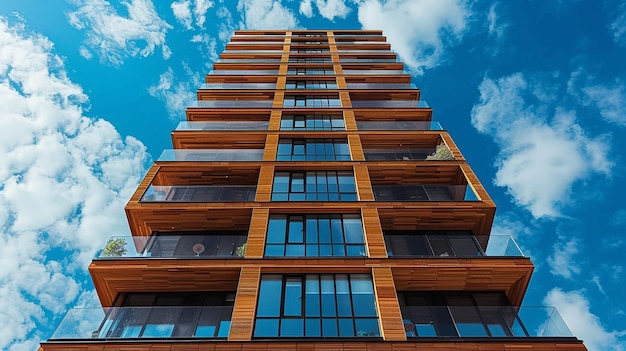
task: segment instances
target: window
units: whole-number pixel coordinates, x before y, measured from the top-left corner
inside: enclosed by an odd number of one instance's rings
[[[371,276],[366,274],[325,274],[319,275],[310,274],[303,276],[263,275],[260,283],[258,303],[253,338],[273,337],[380,337],[373,286]]]
[[[246,243],[247,237],[247,232],[235,231],[188,231],[178,232],[173,231],[169,232],[157,232],[152,235],[147,243],[143,253],[147,257],[178,257],[182,258],[197,257],[207,258],[214,257],[240,257],[241,251],[241,247]]]
[[[288,108],[320,108],[337,107],[341,107],[341,103],[338,97],[332,96],[316,96],[294,95],[286,95],[284,98],[284,102],[283,107]]]
[[[445,232],[429,231],[431,232],[411,231],[391,231],[393,232],[386,231],[384,234],[388,255],[399,257],[405,256],[412,257],[410,256],[472,257],[483,256],[484,254],[471,232],[455,231]]]
[[[278,144],[277,157],[277,161],[313,161],[336,160],[351,160],[347,139],[280,139]]]
[[[307,89],[311,90],[318,89],[337,89],[337,85],[335,80],[320,81],[300,80],[292,80],[286,82],[285,89]]]
[[[309,48],[302,48],[292,47],[291,50],[291,52],[298,53],[322,53],[329,52],[329,49],[327,48],[315,48],[317,49]]]
[[[343,116],[339,115],[283,115],[281,119],[281,124],[280,129],[283,130],[345,130],[345,125]]]
[[[356,187],[352,171],[309,171],[305,172],[276,172],[274,177],[272,197],[272,201],[357,201]]]
[[[348,214],[340,215],[272,215],[269,220],[265,251],[265,256],[269,257],[274,256],[280,257],[291,256],[301,257],[305,256],[318,257],[348,256],[353,257],[361,257],[366,256],[363,234],[363,228],[360,216],[355,214]]]
[[[287,75],[333,75],[334,73],[334,69],[332,68],[312,68],[300,67],[298,68],[289,68],[287,72]]]
[[[292,63],[328,63],[332,62],[331,58],[329,57],[290,57],[289,62]]]

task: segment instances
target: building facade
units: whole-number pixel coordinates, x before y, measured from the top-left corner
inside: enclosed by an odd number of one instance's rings
[[[432,113],[380,31],[237,31],[197,92],[197,100],[186,111],[186,119],[172,133],[173,149],[165,150],[148,172],[125,208],[132,237],[113,237],[89,268],[103,309],[71,309],[51,339],[41,344],[41,350],[259,350],[263,349],[502,350],[517,346],[526,350],[586,350],[581,341],[573,337],[553,307],[520,307],[534,267],[511,237],[490,234],[496,207],[446,130],[431,118]]]

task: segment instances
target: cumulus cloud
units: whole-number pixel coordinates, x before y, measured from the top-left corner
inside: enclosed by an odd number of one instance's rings
[[[170,5],[176,19],[189,30],[193,29],[193,22],[194,16],[196,25],[199,29],[203,29],[206,18],[206,14],[209,8],[210,8],[215,4],[211,1],[205,0],[195,0],[193,3],[189,0],[184,0],[182,1],[175,1]]]
[[[282,4],[281,0],[238,0],[237,10],[240,14],[242,19],[240,27],[248,29],[290,29],[297,27],[297,21],[293,12]]]
[[[593,85],[582,88],[585,96],[584,104],[595,107],[599,112],[601,117],[607,121],[626,128],[626,86],[620,80],[616,80],[612,84],[604,85]]]
[[[184,67],[188,80],[179,80],[171,67],[159,76],[159,82],[149,87],[148,91],[150,95],[165,102],[166,108],[172,120],[177,121],[182,120],[184,116],[181,111],[184,111],[189,104],[196,99],[195,91],[199,86],[201,82],[197,79],[200,75],[195,73],[185,64]]]
[[[331,21],[332,21],[336,18],[345,19],[352,9],[346,6],[344,0],[302,0],[299,7],[299,12],[310,19],[313,15],[313,2],[318,10],[321,16]]]
[[[80,87],[69,80],[61,58],[52,52],[53,44],[47,39],[37,34],[27,34],[23,24],[9,25],[6,19],[0,17],[0,101],[0,184],[0,305],[0,350],[34,350],[42,335],[35,331],[56,324],[68,305],[76,301],[84,289],[83,283],[87,278],[86,268],[97,249],[101,247],[112,233],[121,234],[128,231],[123,210],[124,205],[138,183],[148,157],[144,145],[132,137],[123,138],[108,121],[84,117],[82,105],[88,99]]]
[[[217,11],[217,16],[220,20],[218,31],[218,35],[219,39],[223,42],[227,42],[232,35],[234,35],[235,28],[233,24],[233,20],[231,12],[229,11],[227,7],[220,7]]]
[[[619,44],[626,45],[626,2],[622,2],[622,4],[617,7],[617,14],[612,22],[608,26],[608,30],[613,36],[614,41]]]
[[[122,2],[128,12],[128,18],[119,15],[111,3],[105,0],[71,0],[69,1],[79,9],[68,14],[69,24],[79,30],[83,30],[86,34],[85,44],[100,57],[102,61],[107,61],[115,65],[121,65],[127,57],[146,57],[152,55],[157,47],[161,47],[165,58],[167,58],[166,32],[173,27],[160,18],[151,0],[132,0],[128,2]]]
[[[571,291],[567,292],[557,288],[553,288],[544,299],[545,305],[555,306],[565,322],[573,334],[583,340],[589,351],[623,351],[626,347],[626,342],[624,338],[626,331],[609,331],[602,324],[597,316],[591,312],[589,300],[585,297],[581,291]]]
[[[505,27],[499,20],[498,16],[496,12],[497,3],[491,4],[491,6],[487,14],[487,23],[488,31],[489,35],[499,39],[504,35],[504,31]]]
[[[568,279],[570,279],[576,274],[580,273],[581,269],[575,256],[579,253],[579,245],[577,239],[568,239],[564,237],[559,237],[559,242],[555,243],[553,247],[553,253],[546,259],[550,267],[550,272],[555,275]]]
[[[358,19],[364,29],[381,29],[387,37],[393,48],[410,68],[417,73],[422,73],[424,69],[430,68],[438,65],[443,58],[444,47],[458,41],[466,31],[470,14],[467,2],[463,0],[365,0],[358,6]]]
[[[552,90],[539,84],[529,84],[521,73],[498,79],[485,78],[479,87],[481,100],[472,108],[471,118],[473,126],[480,132],[491,136],[501,148],[495,165],[497,169],[495,184],[506,188],[517,204],[528,209],[534,217],[553,216],[560,216],[560,208],[569,201],[573,184],[594,174],[610,175],[613,164],[607,157],[610,145],[607,135],[589,137],[580,125],[576,124],[576,116],[574,112],[555,105]]]

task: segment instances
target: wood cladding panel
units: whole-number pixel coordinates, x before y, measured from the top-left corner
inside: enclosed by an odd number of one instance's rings
[[[395,109],[397,110],[389,109],[358,109],[354,110],[356,121],[400,121],[404,120],[409,121],[431,121],[432,110],[426,109]]]
[[[278,73],[280,75],[286,75],[288,70],[288,64],[286,63],[281,63],[279,68]],[[277,85],[277,89],[282,89],[278,87]],[[284,88],[284,84],[282,88],[283,90]],[[284,77],[278,77],[281,78],[286,78]]]
[[[263,160],[266,161],[275,161],[277,152],[279,138],[278,134],[272,133],[268,133],[266,137],[265,143],[265,147],[263,156]]]
[[[231,325],[228,340],[245,341],[250,340],[252,336],[252,332],[254,324],[254,319],[256,311],[256,305],[261,272],[259,267],[244,267],[241,270],[233,312]]]
[[[336,78],[337,88],[340,89],[346,89],[347,87],[345,77],[341,76],[337,76]]]
[[[363,150],[360,139],[358,135],[348,135],[347,137],[351,155],[352,160],[356,161],[360,161],[365,160]]]
[[[129,201],[139,201],[143,195],[150,185],[157,173],[159,168],[156,164],[153,164],[147,172],[135,191],[131,197]]]
[[[280,130],[280,127],[282,112],[278,110],[275,110],[271,112],[271,113],[269,121],[269,131],[276,131]]]
[[[394,283],[394,278],[391,271],[388,267],[372,267],[372,275],[375,292],[380,326],[381,324],[381,334],[384,339],[388,341],[395,340],[406,340],[406,334]]]
[[[349,93],[346,91],[340,91],[339,93],[339,97],[341,102],[341,106],[344,108],[351,108],[352,106]]]
[[[264,201],[266,202],[271,200],[271,195],[273,182],[274,172],[274,166],[262,166],[260,170],[259,178],[256,193],[255,201],[259,202]]]
[[[357,130],[357,128],[354,111],[350,110],[347,110],[343,112],[345,126],[347,131],[353,131]]]
[[[463,185],[467,184],[462,172],[460,162],[448,161],[435,161],[407,162],[397,161],[399,162],[373,163],[368,164],[369,174],[373,185],[424,184],[430,184]]]
[[[406,341],[387,342],[383,341],[290,341],[218,341],[192,340],[159,342],[147,341],[140,344],[134,342],[114,341],[110,340],[99,342],[90,341],[83,343],[53,342],[42,343],[38,351],[221,351],[260,351],[283,350],[321,350],[336,351],[341,350],[364,351],[448,351],[452,350],[463,351],[586,351],[587,349],[581,341],[574,338],[562,338],[557,340],[553,338],[543,341],[539,337],[532,340],[508,340],[504,339],[484,341],[464,340],[454,341],[450,340]]]
[[[373,201],[374,198],[367,166],[365,165],[354,165],[353,169],[358,196],[360,201]]]
[[[261,273],[299,274],[314,273],[369,273],[373,267],[385,267],[392,270],[395,287],[399,291],[409,290],[432,291],[504,291],[513,305],[519,305],[534,267],[528,258],[509,257],[463,258],[438,257],[428,258],[328,258],[200,259],[180,259],[176,260],[147,258],[94,260],[89,268],[95,286],[103,306],[110,306],[117,293],[133,291],[139,292],[156,291],[199,291],[204,290],[235,291],[240,270],[247,267],[260,269]]]
[[[448,132],[442,132],[441,135],[441,139],[444,144],[450,149],[455,159],[460,160],[466,160],[460,151],[460,150],[456,144],[450,136]]]
[[[269,209],[262,209],[258,208],[253,210],[251,219],[249,233],[248,231],[247,245],[245,257],[248,258],[263,258],[266,238],[267,228],[269,217]]]
[[[333,65],[334,73],[337,75],[343,75],[343,70],[341,65],[339,64],[335,64]],[[344,81],[345,83],[345,78]]]
[[[265,131],[261,132],[255,131],[232,131],[222,130],[216,131],[200,130],[188,131],[176,131],[172,132],[172,143],[175,149],[261,149],[264,147],[265,135]]]
[[[377,209],[373,208],[364,208],[361,210],[361,214],[364,230],[364,234],[368,252],[368,257],[373,258],[386,258],[387,254],[386,247]]]
[[[284,95],[284,91],[276,91],[274,98],[272,107],[275,108],[282,108],[283,106]]]

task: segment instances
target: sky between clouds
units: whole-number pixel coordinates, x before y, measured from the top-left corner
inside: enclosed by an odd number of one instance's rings
[[[149,0],[56,0],[48,2],[27,0],[0,4],[0,268],[0,335],[0,350],[32,350],[51,334],[68,307],[98,305],[86,268],[94,253],[113,235],[129,234],[122,208],[151,162],[165,148],[170,148],[169,133],[184,116],[184,109],[235,29],[278,28],[347,28],[382,29],[434,111],[434,118],[446,127],[499,207],[493,234],[513,234],[537,267],[524,304],[528,305],[555,304],[574,333],[592,350],[626,350],[624,259],[626,216],[623,197],[626,108],[626,1],[528,2],[522,5],[499,1],[483,2],[455,0],[247,0],[231,1],[185,0],[156,2]]]

